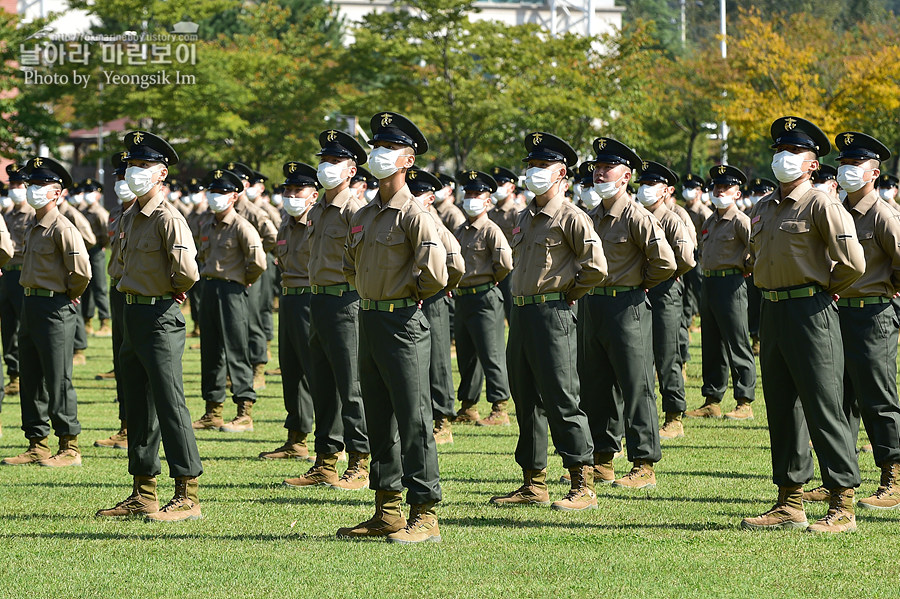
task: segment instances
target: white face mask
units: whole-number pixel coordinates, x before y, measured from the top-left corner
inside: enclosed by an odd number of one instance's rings
[[[84,194],[84,200],[87,204],[91,205],[98,201],[100,197],[101,193],[100,191],[91,191],[93,192],[88,192]]]
[[[475,198],[464,198],[463,203],[463,209],[466,214],[471,217],[479,216],[485,209],[485,200],[482,198],[473,197]]]
[[[222,194],[218,193],[210,192],[207,196],[208,205],[210,210],[217,213],[222,212],[228,208],[231,198],[231,194],[229,193]]]
[[[435,203],[439,203],[442,202],[449,197],[451,190],[449,187],[443,187],[443,188],[435,192]]]
[[[183,192],[180,198],[179,198],[183,204],[187,205],[191,205],[192,202],[190,194],[184,193]]]
[[[837,179],[840,187],[848,192],[855,192],[862,188],[869,182],[864,179],[866,173],[875,169],[866,169],[860,166],[854,165],[841,165],[838,169]]]
[[[135,166],[129,166],[126,170],[125,176],[128,185],[132,192],[139,198],[152,190],[156,183],[154,178],[155,174],[161,170],[161,166],[155,166],[148,168],[143,168]]]
[[[14,188],[9,190],[9,197],[12,202],[17,205],[20,205],[21,203],[26,201],[26,188]]]
[[[618,192],[619,187],[618,184],[624,177],[624,173],[619,178],[613,181],[599,183],[595,181],[593,188],[602,199],[608,199],[614,197]]]
[[[822,191],[826,193],[830,193],[832,188],[831,187],[829,183],[818,183],[813,185],[814,188],[820,191]]]
[[[125,180],[121,180],[116,182],[114,189],[116,195],[118,199],[122,202],[128,202],[136,198],[135,194],[133,193]]]
[[[657,183],[653,185],[640,185],[637,192],[637,197],[640,203],[645,207],[649,207],[657,203],[660,199],[659,192],[661,188]]]
[[[395,173],[400,169],[396,165],[397,161],[403,153],[403,149],[391,150],[385,147],[382,146],[374,148],[369,157],[369,169],[375,178],[380,179],[386,179]]]
[[[580,198],[582,202],[588,210],[591,210],[601,203],[602,199],[599,194],[595,191],[593,187],[583,187]]]
[[[709,204],[710,202],[710,196],[709,192],[702,192],[701,197],[701,202],[705,204]]]
[[[509,189],[504,186],[500,186],[497,190],[491,194],[491,201],[495,205],[501,201],[505,200],[509,194]]]
[[[257,188],[252,186],[245,189],[247,198],[251,201],[255,201],[260,195],[260,190]]]
[[[343,174],[347,168],[348,161],[343,161],[335,164],[327,162],[322,162],[318,165],[317,172],[317,176],[318,180],[326,190],[333,189],[345,181],[349,178]]]
[[[711,201],[716,208],[723,209],[727,208],[735,202],[734,194],[721,195],[711,194]]]
[[[367,189],[364,193],[365,199],[370,202],[375,199],[378,193],[378,188],[375,188],[371,189]]]
[[[271,204],[276,207],[281,207],[283,203],[283,199],[282,194],[273,194],[271,197]]]
[[[553,167],[549,168],[545,168],[531,167],[526,172],[526,186],[530,191],[536,195],[541,195],[549,191],[555,182],[554,175],[557,169]]]
[[[31,207],[37,210],[47,205],[52,200],[47,197],[51,189],[50,185],[43,186],[37,185],[29,185],[26,190],[26,200]]]
[[[764,196],[758,195],[752,195],[748,198],[751,206],[755,206],[762,198]]]
[[[886,201],[893,200],[896,196],[898,191],[896,187],[889,188],[883,188],[879,190],[879,195],[882,199]],[[12,197],[12,192],[16,190],[10,190],[10,194]]]
[[[178,199],[178,192],[171,191],[167,196],[169,201],[174,202]]]
[[[288,196],[283,196],[285,210],[290,216],[295,217],[300,216],[305,213],[312,200],[312,195],[308,196],[310,197],[304,198]]]
[[[686,188],[682,190],[682,196],[685,201],[690,202],[694,201],[696,198],[696,192],[698,188]]]
[[[13,204],[13,203],[9,196],[3,195],[5,196],[0,196],[0,209],[4,210],[10,208]]]
[[[778,180],[783,183],[789,183],[795,181],[804,175],[803,165],[806,160],[803,154],[795,154],[785,150],[774,154],[772,162],[772,167],[773,173]]]
[[[198,192],[190,195],[190,199],[191,203],[195,206],[201,204],[204,199],[204,195],[202,192]]]

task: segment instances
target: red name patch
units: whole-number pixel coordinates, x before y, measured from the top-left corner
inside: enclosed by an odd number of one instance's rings
[[[278,240],[277,243],[278,246],[286,245],[287,243],[287,241],[285,240]]]
[[[754,224],[761,220],[761,216],[757,216],[752,219],[751,224]]]
[[[363,226],[361,225],[354,227],[351,230],[351,234],[354,234],[359,233],[363,231]]]
[[[205,242],[209,240],[209,237],[207,236],[202,236],[201,238],[201,242]]]
[[[515,227],[512,232],[514,235],[519,233],[521,232],[521,228],[519,227]]]
[[[701,231],[701,235],[704,235],[708,233],[708,229],[705,229]]]

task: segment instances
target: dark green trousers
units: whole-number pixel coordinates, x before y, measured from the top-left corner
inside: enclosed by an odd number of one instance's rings
[[[77,309],[64,293],[51,297],[26,297],[23,306],[19,338],[20,374],[20,398],[22,418],[22,429],[27,439],[47,437],[52,430],[58,436],[76,436],[82,431],[77,416],[77,398],[72,382],[72,351]]]
[[[680,332],[683,321],[683,295],[684,287],[681,281],[671,278],[650,289],[648,293],[648,298],[651,304],[653,354],[662,402],[663,411],[669,413],[684,412],[686,408],[684,381],[682,370],[682,358],[680,340]]]
[[[121,369],[119,356],[124,336],[123,314],[125,303],[125,295],[119,291],[112,285],[109,291],[112,336],[113,366],[116,376],[116,386],[120,421],[127,421],[127,411],[123,386],[126,373]]]
[[[369,453],[369,443],[358,373],[358,343],[359,297],[357,291],[346,291],[341,297],[323,294],[312,295],[310,302],[309,345],[309,379],[315,413],[315,453],[337,453],[344,450],[361,453]]]
[[[898,400],[896,378],[897,341],[900,322],[891,303],[867,305],[861,308],[839,306],[839,317],[845,358],[844,375],[845,401],[851,403],[850,424],[852,432],[858,431],[861,417],[872,445],[874,461],[879,466],[900,461],[900,404]]]
[[[593,446],[587,417],[579,399],[580,386],[577,371],[577,351],[576,318],[570,306],[563,300],[513,307],[507,349],[507,363],[509,371],[512,397],[516,407],[516,417],[520,430],[515,454],[516,462],[525,470],[540,470],[547,467],[548,455],[548,425],[555,446],[565,468],[593,464]]]
[[[266,255],[267,261],[267,269],[264,271],[255,285],[259,285],[262,287],[261,308],[261,324],[267,341],[274,339],[275,332],[273,316],[275,291],[274,285],[275,271],[278,271],[273,255],[270,253]]]
[[[203,472],[189,412],[186,406],[183,385],[182,359],[185,345],[185,322],[178,303],[172,300],[161,300],[152,305],[126,304],[123,311],[124,337],[120,352],[120,363],[124,377],[124,398],[128,415],[128,443],[129,473],[134,476],[157,476],[161,472],[159,446],[162,441],[171,477],[197,477]]]
[[[360,310],[359,374],[371,449],[370,488],[377,490],[399,491],[407,487],[407,503],[418,504],[442,500],[436,446],[434,442],[429,374],[430,348],[430,324],[417,306],[387,312]]]
[[[513,302],[511,291],[511,282],[513,273],[511,271],[503,280],[499,282],[498,286],[503,296],[503,305],[506,321],[511,323],[510,319],[511,309]]]
[[[24,290],[19,283],[21,270],[4,270],[0,278],[0,339],[2,343],[3,358],[6,365],[6,372],[10,377],[19,375],[18,339],[20,322],[24,298]]]
[[[679,330],[679,345],[682,362],[687,363],[690,359],[689,347],[690,343],[689,329],[694,315],[699,314],[700,297],[702,277],[699,266],[696,266],[681,276],[681,280],[684,285],[683,302],[683,315],[681,324]],[[695,258],[699,264],[698,254],[695,250]]]
[[[755,337],[759,335],[761,305],[763,301],[760,289],[755,285],[752,273],[746,280],[747,292],[747,314],[749,334]]]
[[[202,279],[195,283],[187,293],[189,304],[191,319],[195,326],[199,326],[201,309],[202,293],[203,285],[204,281]]]
[[[243,400],[256,401],[257,396],[253,388],[253,371],[251,365],[247,337],[249,312],[248,303],[249,291],[245,286],[236,282],[217,279],[205,279],[202,301],[204,308],[201,314],[201,390],[204,401],[224,403],[226,394],[226,372],[230,375],[232,384],[231,393],[235,403]]]
[[[422,312],[430,324],[431,345],[429,371],[430,391],[433,418],[448,417],[455,415],[454,404],[454,386],[452,374],[451,343],[450,315],[449,310],[450,300],[443,291],[423,301]]]
[[[88,250],[88,254],[91,266],[92,278],[81,300],[81,313],[85,320],[91,320],[96,313],[99,319],[110,319],[109,292],[109,284],[107,270],[106,250],[98,245],[96,245]]]
[[[727,390],[730,372],[734,388],[734,397],[755,400],[756,366],[750,343],[747,325],[747,285],[742,275],[735,274],[722,277],[704,277],[701,293],[701,316],[703,331],[701,342],[703,383],[701,390],[703,397],[720,402]]]
[[[311,295],[307,293],[302,295],[282,295],[279,306],[279,361],[282,372],[282,384],[284,403],[287,416],[284,425],[286,429],[308,434],[313,430],[314,407],[309,382],[309,374],[312,369],[310,361],[310,301]]]
[[[248,288],[247,341],[251,365],[268,363],[267,348],[267,339],[264,324],[263,309],[265,298],[264,284],[259,280]],[[201,332],[203,326],[201,319]]]
[[[76,350],[83,350],[88,347],[88,343],[84,319],[80,309],[77,312],[77,316],[75,324],[75,330],[73,344],[73,348]]]
[[[860,482],[855,443],[856,432],[851,430],[849,405],[845,402],[843,385],[844,357],[837,306],[827,293],[822,292],[811,297],[772,302],[763,300],[760,325],[761,348],[760,359],[764,396],[767,409],[773,469],[773,482],[780,487],[806,484],[812,478],[814,470],[809,441],[811,437],[819,463],[824,485],[828,488],[859,486]]]
[[[599,453],[613,453],[621,450],[621,440],[624,434],[629,461],[644,460],[658,462],[661,457],[658,416],[653,379],[652,316],[646,293],[641,289],[617,294],[615,297],[594,295],[585,296],[585,335],[584,339],[586,375],[583,382],[583,405],[588,415],[595,451]]]
[[[497,286],[473,295],[461,295],[456,297],[455,331],[457,360],[460,378],[457,396],[459,400],[475,403],[480,399],[482,380],[486,380],[485,395],[489,404],[510,399],[510,390],[505,353],[505,315],[502,291]]]

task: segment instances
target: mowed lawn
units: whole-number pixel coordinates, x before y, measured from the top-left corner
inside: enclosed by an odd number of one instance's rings
[[[93,380],[95,374],[111,368],[110,340],[91,337],[87,365],[75,368],[84,467],[55,470],[35,467],[0,467],[0,597],[126,598],[131,597],[563,597],[611,594],[618,597],[779,597],[792,596],[898,597],[900,512],[859,514],[859,533],[826,538],[800,532],[749,532],[739,529],[740,518],[766,510],[774,499],[765,415],[760,383],[753,422],[687,421],[687,436],[664,445],[657,490],[640,492],[598,488],[599,510],[567,514],[540,507],[497,508],[487,504],[492,495],[508,492],[520,484],[520,471],[513,458],[518,427],[495,429],[455,426],[455,444],[439,448],[444,500],[438,511],[443,543],[412,546],[335,540],[335,530],[371,516],[374,491],[351,492],[328,488],[291,489],[280,486],[283,479],[306,471],[305,462],[259,462],[257,453],[278,446],[285,438],[280,378],[271,376],[254,410],[256,431],[244,434],[198,433],[205,470],[200,488],[204,520],[172,525],[96,519],[93,512],[125,498],[131,486],[125,451],[94,449],[93,440],[108,436],[117,425],[114,382]],[[0,454],[15,455],[24,448],[17,397],[5,399]],[[184,358],[186,394],[193,418],[201,416],[199,350],[187,350]],[[688,374],[689,407],[700,404],[699,335],[695,334]],[[870,454],[862,454],[863,494],[871,494],[879,477]],[[172,487],[164,461],[159,493],[162,504],[171,497]],[[824,514],[825,504],[807,505],[810,522]],[[550,480],[563,473],[559,457],[551,457]],[[561,498],[567,487],[553,482],[550,495]],[[617,474],[626,472],[626,460],[616,460]],[[234,404],[227,403],[226,418],[234,416]],[[723,405],[730,411],[734,403],[729,393]],[[277,366],[276,346],[269,368]]]

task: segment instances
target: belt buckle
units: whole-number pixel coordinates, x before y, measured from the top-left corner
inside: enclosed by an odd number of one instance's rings
[[[31,295],[31,289],[30,287],[26,287],[25,289],[24,287],[24,293],[26,297],[30,297]]]
[[[392,313],[394,310],[394,305],[395,305],[392,301],[390,304],[389,302],[389,307],[388,312]]]
[[[520,307],[525,305],[525,300],[524,296],[514,296],[514,305],[518,306]]]
[[[540,296],[541,302],[539,303],[546,303],[546,296],[547,295],[543,294],[541,295]]]
[[[615,289],[610,289],[611,293],[611,297],[615,298],[617,295],[617,290]]]
[[[288,288],[285,286],[283,286],[282,289],[282,294],[284,295],[288,295]]]
[[[369,310],[370,306],[370,300],[368,299],[362,299],[360,305],[360,307],[364,310]]]
[[[771,294],[770,301],[775,302],[777,303],[779,300],[777,291],[772,291]]]
[[[860,299],[859,302],[859,308],[863,308],[865,304],[865,300],[864,299]]]
[[[310,285],[310,293],[314,294],[318,294],[319,285]]]

